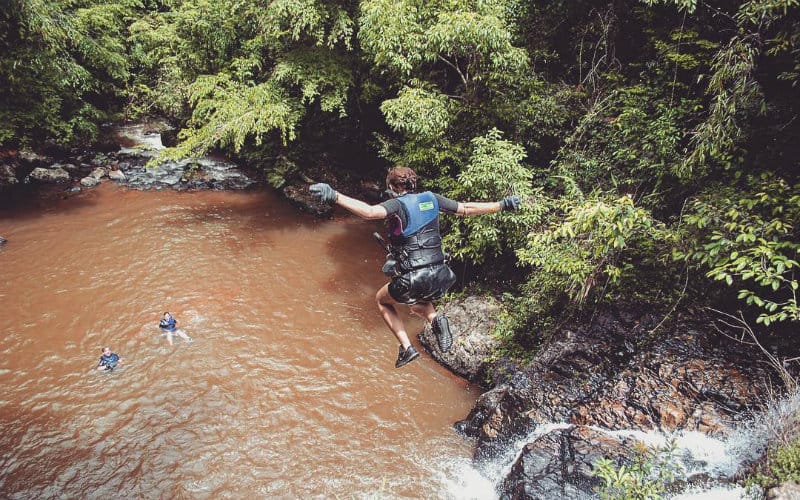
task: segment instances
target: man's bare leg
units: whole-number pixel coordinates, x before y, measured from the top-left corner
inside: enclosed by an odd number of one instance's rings
[[[396,308],[397,302],[389,295],[388,288],[388,284],[385,284],[376,294],[376,301],[380,312],[386,324],[403,347],[406,350],[411,344],[403,322],[398,313]]]
[[[437,313],[435,308],[431,302],[420,302],[410,306],[412,313],[424,319],[429,323],[432,323],[435,318]]]

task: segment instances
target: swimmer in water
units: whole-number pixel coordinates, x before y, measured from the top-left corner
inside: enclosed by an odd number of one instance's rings
[[[169,312],[165,312],[159,323],[159,328],[165,331],[169,344],[173,346],[173,334],[177,335],[189,342],[193,340],[182,330],[177,328],[177,321]]]
[[[117,354],[112,352],[110,348],[106,346],[102,348],[102,354],[99,362],[95,370],[102,371],[112,371],[118,366],[122,364],[122,360],[120,358]]]

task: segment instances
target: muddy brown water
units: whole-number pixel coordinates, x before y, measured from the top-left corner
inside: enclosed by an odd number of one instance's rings
[[[426,355],[400,370],[394,368],[397,344],[383,324],[373,302],[374,293],[383,283],[381,250],[371,238],[375,223],[339,214],[330,222],[299,214],[271,192],[145,192],[124,190],[108,182],[97,188],[65,200],[34,201],[0,210],[0,233],[10,241],[0,249],[0,494],[12,498],[442,498],[465,496],[453,490],[461,481],[458,463],[467,462],[472,445],[452,432],[453,421],[465,418],[479,391],[437,365]],[[194,341],[168,345],[156,326],[163,311],[170,310]],[[93,371],[104,344],[122,356],[125,365],[111,373]],[[414,339],[422,320],[407,317]]]

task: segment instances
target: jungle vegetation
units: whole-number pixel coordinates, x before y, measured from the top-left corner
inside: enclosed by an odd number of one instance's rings
[[[501,274],[508,308],[497,334],[524,344],[558,317],[602,303],[622,301],[656,306],[667,312],[679,304],[707,304],[741,316],[765,335],[794,331],[800,318],[797,301],[800,236],[800,9],[797,0],[361,0],[4,0],[0,14],[0,148],[15,149],[50,143],[71,147],[89,147],[103,122],[163,115],[181,128],[180,143],[166,154],[176,157],[218,151],[260,168],[277,184],[293,169],[298,174],[324,163],[334,170],[354,170],[366,178],[381,179],[390,164],[411,165],[425,180],[424,187],[457,199],[494,200],[513,193],[527,200],[523,211],[502,216],[448,221],[446,244],[453,257],[469,267],[476,282]]]

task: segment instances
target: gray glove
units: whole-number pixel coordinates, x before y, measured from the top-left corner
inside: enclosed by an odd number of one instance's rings
[[[507,196],[503,198],[500,202],[501,206],[501,211],[515,211],[520,209],[521,204],[521,200],[519,196],[514,195],[512,196]]]
[[[313,197],[322,202],[329,203],[337,202],[336,201],[338,198],[338,193],[329,185],[325,183],[318,183],[310,186],[309,189]]]

